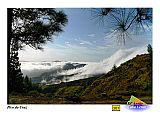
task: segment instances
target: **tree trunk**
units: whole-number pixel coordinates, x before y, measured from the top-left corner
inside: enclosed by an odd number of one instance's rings
[[[10,69],[9,70],[10,66],[10,62],[9,64],[10,60],[9,62],[10,59],[11,47],[12,31],[12,27],[13,15],[13,10],[14,9],[11,8],[7,9],[7,42],[8,40],[7,45],[7,80],[9,81],[9,77]],[[9,94],[8,96],[9,92],[9,82],[7,84],[7,92],[8,90],[7,95],[7,99],[8,97],[7,102],[9,105]]]
[[[8,54],[11,54],[10,53],[11,48],[10,50],[10,48],[12,36],[12,28],[13,14],[13,9],[12,8],[8,8],[7,11],[7,19],[8,17],[7,23],[7,27],[8,37],[7,35],[8,39],[8,44],[7,42],[8,48]],[[7,56],[11,57],[9,55]]]

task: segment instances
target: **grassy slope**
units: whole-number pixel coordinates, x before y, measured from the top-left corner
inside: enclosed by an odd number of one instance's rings
[[[45,93],[50,94],[48,98],[48,96],[32,97],[16,97],[16,96],[9,98],[15,101],[13,102],[16,103],[16,98],[20,98],[18,102],[19,103],[23,102],[24,103],[126,103],[129,99],[131,95],[137,96],[137,97],[141,99],[147,103],[152,103],[152,86],[151,59],[149,55],[147,54],[143,54],[145,55],[139,55],[132,59],[122,64],[117,68],[107,73],[107,74],[91,78],[80,80],[75,81],[67,83],[62,83],[58,85],[46,86],[42,86],[43,91],[41,92]],[[23,98],[27,100],[28,101],[24,101]]]
[[[139,98],[144,97],[148,97],[148,99],[143,99],[148,102],[146,103],[151,103],[152,89],[152,85],[151,60],[149,55],[145,54],[146,55],[141,55],[137,56],[131,60],[128,61],[123,64],[121,64],[121,66],[112,71],[111,71],[107,74],[100,77],[94,81],[91,85],[87,87],[83,93],[83,96],[87,99],[95,98],[100,97],[100,98],[107,97],[111,99],[115,99],[123,101],[125,101],[125,99],[129,99],[126,97],[129,96],[133,95],[139,97]]]

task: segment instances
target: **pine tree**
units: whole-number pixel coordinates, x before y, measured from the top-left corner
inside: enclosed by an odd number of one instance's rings
[[[12,51],[10,55],[12,57],[8,60],[10,61],[8,63],[11,65],[7,68],[9,68],[8,70],[10,74],[8,74],[8,89],[9,93],[16,92],[22,93],[23,91],[23,86],[24,88],[23,81],[23,75],[21,71],[19,60],[18,53],[18,51]]]
[[[31,89],[32,91],[32,83],[31,78],[29,78],[26,74],[26,77],[24,79],[24,89],[25,93],[28,93]]]
[[[150,55],[152,55],[152,46],[149,44],[148,43],[147,50]]]
[[[109,30],[106,31],[108,31],[107,34],[108,37],[117,39],[118,43],[122,43],[125,44],[127,39],[132,37],[130,33],[139,34],[143,34],[146,29],[145,27],[147,27],[149,31],[152,23],[152,8],[92,8],[91,11],[92,19],[94,19],[100,24],[105,26],[109,26]]]
[[[42,46],[53,39],[53,35],[54,36],[63,31],[63,28],[66,24],[68,20],[67,21],[67,16],[62,12],[64,11],[58,11],[54,9],[48,8],[47,9],[43,8],[9,8],[7,12],[8,18],[8,68],[8,93],[15,92],[19,92],[19,93],[23,92],[24,88],[24,80],[23,75],[21,71],[18,55],[18,51],[22,49],[23,47],[27,45],[35,49],[42,49]],[[30,81],[26,80],[28,79],[26,76],[25,83],[26,81],[28,85]],[[27,89],[28,91],[28,86]]]
[[[117,68],[116,64],[114,64],[111,70],[113,71]]]

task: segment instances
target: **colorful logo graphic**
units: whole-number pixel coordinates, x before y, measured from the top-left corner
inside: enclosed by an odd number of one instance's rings
[[[129,106],[128,106],[130,110],[134,110],[137,111],[142,110],[146,110],[148,108],[147,104],[139,99],[132,95],[130,99],[127,103]]]

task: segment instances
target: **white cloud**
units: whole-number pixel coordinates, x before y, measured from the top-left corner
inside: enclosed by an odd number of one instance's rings
[[[70,42],[65,42],[65,44],[70,44]]]
[[[60,69],[63,71],[57,72],[59,73],[54,72],[52,74],[54,73],[54,77],[53,80],[60,75],[71,75],[73,76],[69,77],[68,81],[70,81],[87,78],[89,77],[93,77],[93,75],[102,74],[106,73],[109,71],[110,71],[114,64],[116,64],[116,66],[120,66],[120,64],[125,62],[130,59],[131,59],[137,55],[138,54],[143,54],[147,53],[146,48],[147,47],[133,47],[135,48],[125,49],[121,49],[117,51],[113,54],[111,56],[107,57],[99,62],[77,62],[75,63],[84,64],[88,64],[85,66],[80,68],[65,70],[63,70],[63,65],[64,66],[69,63],[72,64],[72,60],[71,62],[57,62],[59,63],[51,62],[23,62],[22,65],[22,71],[23,73],[28,75],[32,77],[33,76],[39,76],[41,73],[50,71],[51,69],[53,70],[51,71]],[[50,65],[47,65],[48,64]]]
[[[77,42],[79,43],[77,44],[84,45],[94,45],[95,42],[94,42],[83,40],[80,38],[77,38],[73,39]]]
[[[105,46],[96,46],[96,48],[101,49],[105,49],[103,50],[107,49],[106,50],[112,45],[107,45]]]
[[[87,36],[91,37],[95,37],[95,34],[90,34]]]
[[[82,45],[85,44],[81,42],[80,44]]]
[[[81,45],[84,44],[89,45],[93,45],[93,43],[89,41],[81,40],[79,40],[79,41]]]
[[[60,48],[69,48],[67,46],[59,44],[54,44],[55,47]]]
[[[67,60],[65,61],[72,60],[70,61],[78,60],[82,61],[83,60],[96,60],[97,55],[104,55],[105,51],[106,53],[107,46],[105,49],[105,47],[103,48],[97,45],[97,47],[95,44],[95,47],[81,46],[83,45],[67,44],[63,45],[59,44],[54,44],[54,47],[50,48],[48,47],[44,47],[44,51],[36,50],[33,49],[27,46],[24,51],[20,51],[19,53],[20,61],[46,61],[63,60],[61,61]],[[85,56],[85,59],[81,57],[82,55]]]
[[[62,60],[65,55],[65,53],[62,53],[62,49],[66,49],[66,48],[60,45],[58,46],[62,48],[51,48],[45,47],[43,51],[37,50],[35,50],[27,46],[25,49],[26,50],[19,51],[19,55],[20,61],[51,61],[58,60]]]

